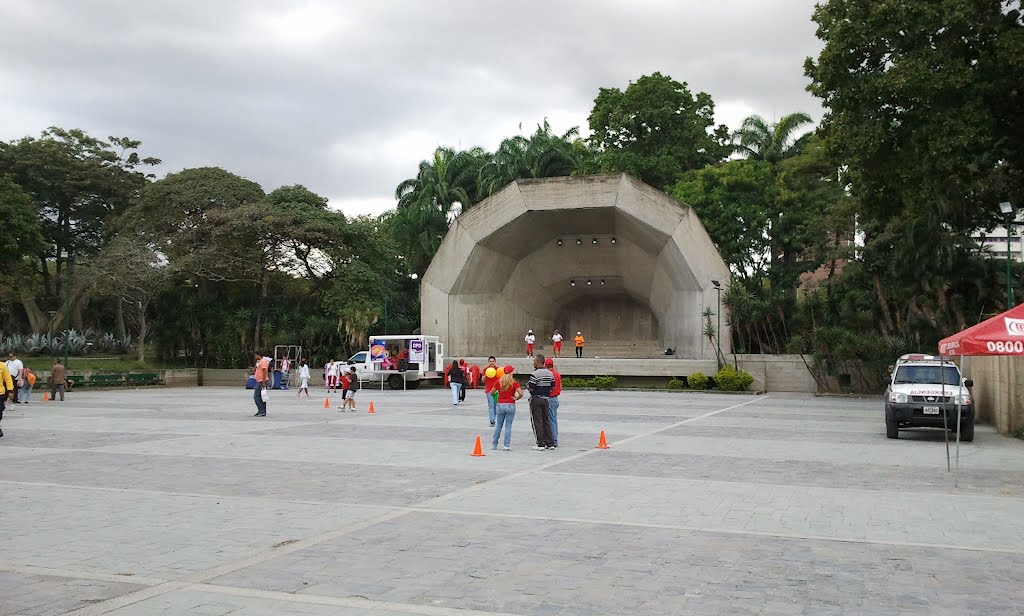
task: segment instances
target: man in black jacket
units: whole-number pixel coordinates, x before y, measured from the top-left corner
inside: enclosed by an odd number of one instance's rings
[[[531,419],[534,433],[538,444],[532,448],[536,450],[553,450],[555,446],[549,423],[549,398],[554,382],[554,374],[545,367],[545,357],[539,354],[534,357],[533,365],[535,369],[528,380],[528,389],[531,394],[530,403]]]

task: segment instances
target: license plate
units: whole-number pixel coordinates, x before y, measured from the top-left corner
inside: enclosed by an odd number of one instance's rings
[[[939,406],[923,406],[923,414],[935,415],[939,414],[940,410]]]

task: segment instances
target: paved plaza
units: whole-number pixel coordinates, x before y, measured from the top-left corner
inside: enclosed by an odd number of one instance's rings
[[[360,391],[358,414],[322,408],[324,394],[298,401],[291,392],[273,392],[267,419],[253,418],[251,391],[209,388],[73,392],[66,402],[8,406],[0,451],[0,615],[170,615],[581,616],[649,614],[905,614],[1024,614],[1024,444],[979,425],[974,443],[962,445],[960,488],[946,470],[944,439],[939,431],[902,432],[898,442],[885,439],[880,401],[779,394],[744,396],[682,393],[570,392],[561,396],[559,449],[531,452],[529,412],[522,402],[513,429],[512,452],[492,451],[483,393],[471,390],[467,403],[455,409],[446,390]],[[469,456],[476,435],[483,436],[486,458]],[[600,430],[606,430],[611,450],[594,449]]]

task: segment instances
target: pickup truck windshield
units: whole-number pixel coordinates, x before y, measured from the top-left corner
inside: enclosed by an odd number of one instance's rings
[[[957,368],[950,366],[942,367],[936,366],[902,366],[897,368],[894,384],[939,384],[960,385],[960,376]]]

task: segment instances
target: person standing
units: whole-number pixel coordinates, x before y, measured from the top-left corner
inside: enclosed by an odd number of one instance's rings
[[[356,407],[355,396],[360,384],[356,366],[351,366],[347,376],[347,382],[343,391],[343,410],[346,405],[350,406],[350,412],[356,412]]]
[[[561,357],[562,345],[563,341],[563,337],[557,329],[552,336],[552,341],[553,345],[552,349],[554,358]]]
[[[23,384],[23,373],[24,365],[18,357],[16,353],[10,353],[9,358],[6,364],[9,374],[14,384],[12,403],[20,403],[19,394],[19,390]]]
[[[485,392],[488,408],[488,415],[490,426],[495,426],[496,416],[496,409],[497,403],[494,394],[497,390],[497,388],[500,378],[496,375],[497,370],[496,359],[494,356],[489,356],[487,365],[484,371],[484,384]],[[494,377],[487,376],[487,370],[493,369],[495,373]]]
[[[339,377],[339,383],[342,393],[342,404],[338,412],[344,412],[348,406],[348,390],[351,383],[348,372],[343,372]]]
[[[55,360],[51,369],[49,382],[50,388],[50,399],[54,402],[57,398],[58,393],[61,401],[64,402],[66,386],[66,368],[59,360]]]
[[[521,387],[513,376],[513,367],[510,365],[503,368],[504,374],[499,380],[496,386],[497,398],[496,424],[492,439],[492,450],[497,450],[500,437],[504,426],[504,438],[503,447],[504,451],[510,451],[512,425],[515,415],[516,408],[515,404],[523,395]]]
[[[536,338],[532,329],[530,329],[525,337],[526,349],[526,354],[527,358],[531,357],[534,352]]]
[[[466,380],[465,374],[457,360],[453,360],[448,372],[448,379],[452,394],[453,405],[458,406],[460,402],[460,396],[462,388],[464,388]]]
[[[267,404],[263,399],[264,388],[269,387],[269,361],[259,353],[256,353],[253,372],[255,380],[254,395],[254,401],[257,408],[257,412],[253,417],[265,417],[267,414]]]
[[[308,389],[310,377],[310,371],[307,358],[303,358],[301,361],[301,365],[299,371],[300,388],[297,394],[298,398],[304,391],[308,399],[309,393]]]
[[[0,422],[2,422],[3,414],[5,407],[6,401],[13,400],[14,392],[14,382],[9,372],[6,364],[0,364]],[[0,437],[3,437],[3,432],[0,428]]]
[[[37,377],[31,368],[25,367],[23,371],[23,383],[20,389],[20,398],[23,403],[28,403],[35,384],[37,380]]]
[[[578,331],[574,339],[576,355],[577,358],[582,358],[583,351],[585,342],[585,339],[581,332]]]
[[[538,353],[533,360],[534,370],[528,381],[528,388],[531,394],[530,401],[531,420],[534,433],[536,437],[537,445],[532,448],[535,450],[554,450],[554,442],[551,435],[549,417],[549,396],[554,383],[553,373],[545,367],[545,357]]]
[[[336,393],[339,384],[342,371],[342,367],[340,362],[337,362],[332,358],[329,363],[328,376],[328,388],[332,393]]]
[[[561,385],[562,381],[560,373],[554,367],[554,361],[550,358],[545,359],[545,367],[553,374],[553,385],[548,399],[549,411],[549,423],[554,447],[558,448],[558,428],[557,413],[559,406],[559,397],[561,390]]]
[[[282,361],[280,366],[281,374],[281,389],[288,390],[289,375],[291,366],[291,362],[289,358],[285,357]]]

